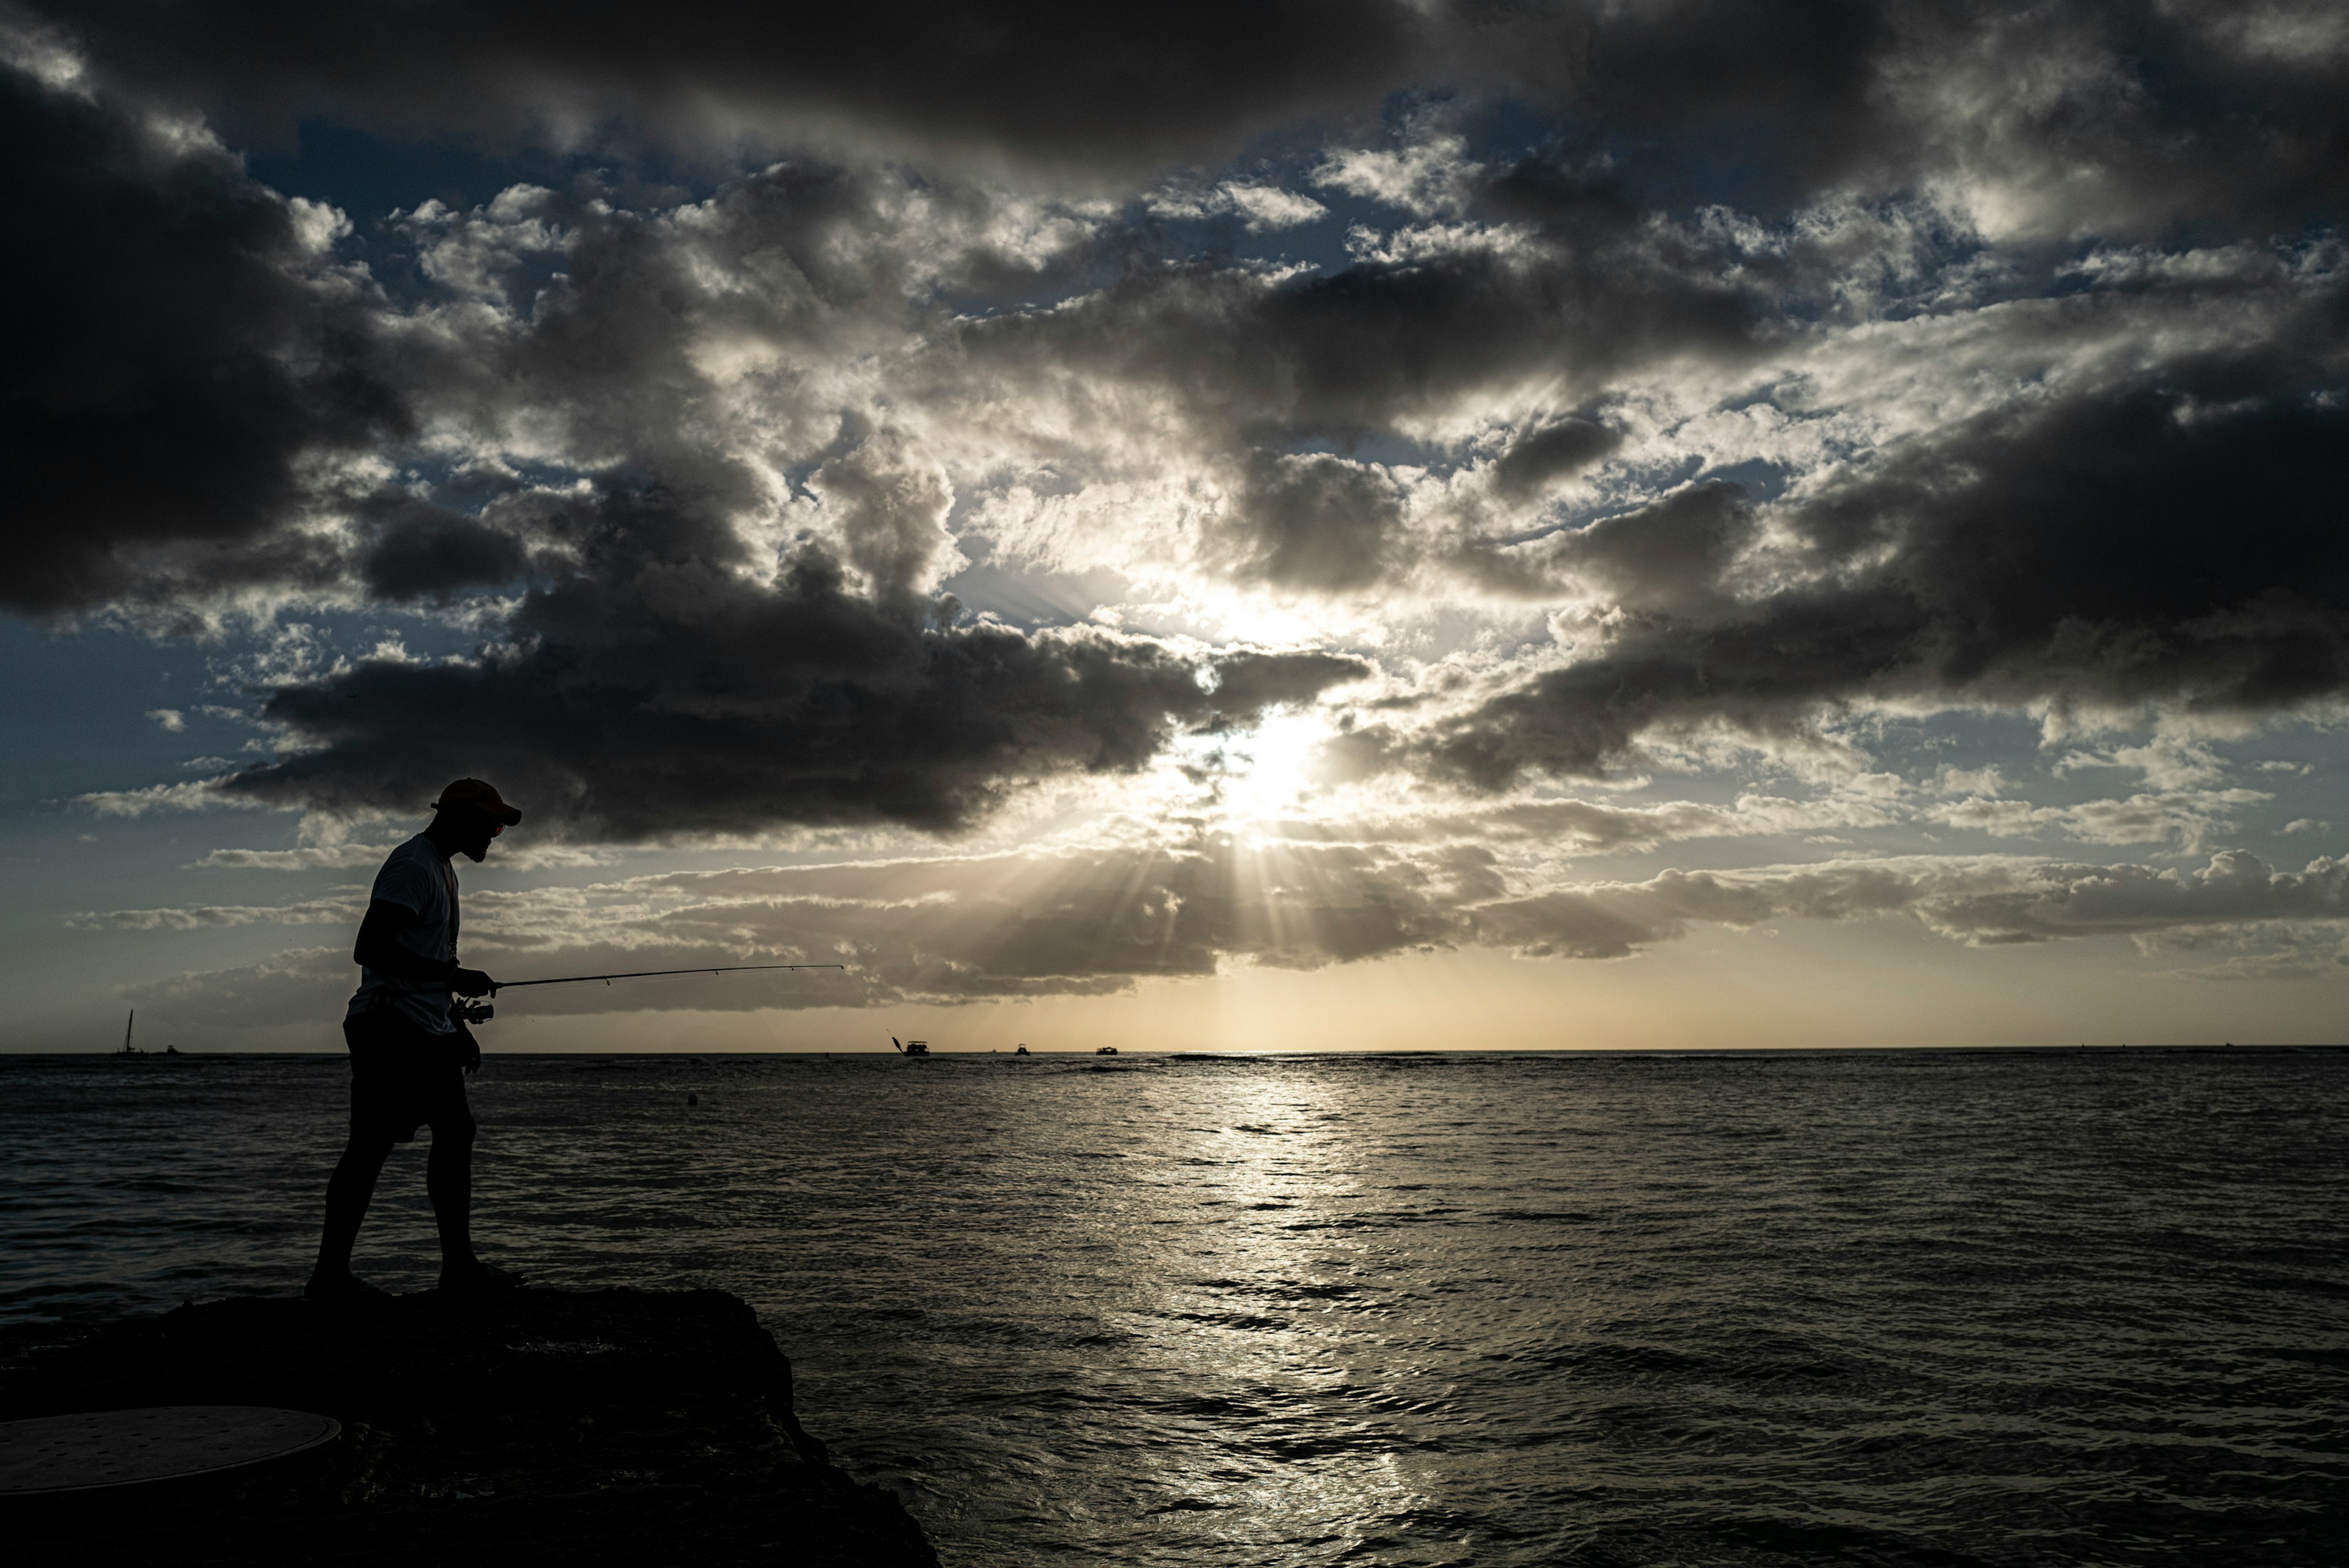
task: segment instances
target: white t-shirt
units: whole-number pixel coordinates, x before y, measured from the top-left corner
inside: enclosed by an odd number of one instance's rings
[[[398,930],[393,939],[402,947],[422,957],[454,962],[459,931],[458,884],[450,861],[429,837],[419,833],[393,850],[373,882],[369,899],[413,911],[414,919]],[[405,981],[362,965],[360,984],[348,1007],[349,1016],[390,1008],[428,1033],[450,1033],[455,1028],[449,1015],[452,994],[448,981]]]

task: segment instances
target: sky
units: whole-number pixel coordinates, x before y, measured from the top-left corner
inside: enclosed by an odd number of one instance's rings
[[[2338,1042],[2349,1030],[2349,540],[2340,468],[2349,447],[2349,13],[2335,4],[1267,1],[1147,8],[880,2],[841,10],[543,4],[0,4],[0,181],[18,240],[1,254],[0,449],[12,566],[0,578],[3,1050],[108,1049],[135,1006],[146,1045],[335,1050],[368,879],[451,777],[488,778],[526,814],[464,880],[464,961],[503,979],[731,962],[844,967],[512,992],[483,1032],[492,1049],[1011,1049],[1553,1048]]]

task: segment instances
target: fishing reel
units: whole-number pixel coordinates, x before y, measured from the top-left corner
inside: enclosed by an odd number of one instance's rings
[[[494,1007],[489,1001],[452,1001],[450,1013],[453,1020],[469,1024],[487,1022],[494,1017]]]

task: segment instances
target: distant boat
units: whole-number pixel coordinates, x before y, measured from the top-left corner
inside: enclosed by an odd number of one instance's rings
[[[1015,1054],[1019,1055],[1025,1055],[1030,1054],[1029,1049],[1024,1044],[1020,1044],[1016,1048]]]
[[[129,1056],[146,1054],[134,1047],[132,1041],[132,1033],[135,1023],[135,1008],[129,1012],[126,1021],[126,1030],[123,1044],[119,1052],[115,1054]]]
[[[1106,1055],[1113,1055],[1118,1054],[1118,1049],[1113,1046],[1105,1045],[1096,1049],[1096,1054]]]
[[[926,1056],[930,1054],[929,1046],[926,1041],[918,1039],[908,1042],[900,1042],[893,1035],[893,1044],[901,1054],[910,1056]]]

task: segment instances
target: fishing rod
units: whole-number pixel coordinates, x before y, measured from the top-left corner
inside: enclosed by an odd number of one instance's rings
[[[796,971],[846,968],[843,963],[817,963],[699,967],[651,971],[631,971],[550,978],[521,981],[492,982],[491,996],[503,990],[532,986],[602,981],[607,983],[619,979],[709,973],[715,974],[750,971]],[[488,1002],[457,1002],[452,1004],[452,1014],[468,1023],[485,1022],[495,1016],[493,1006]]]

